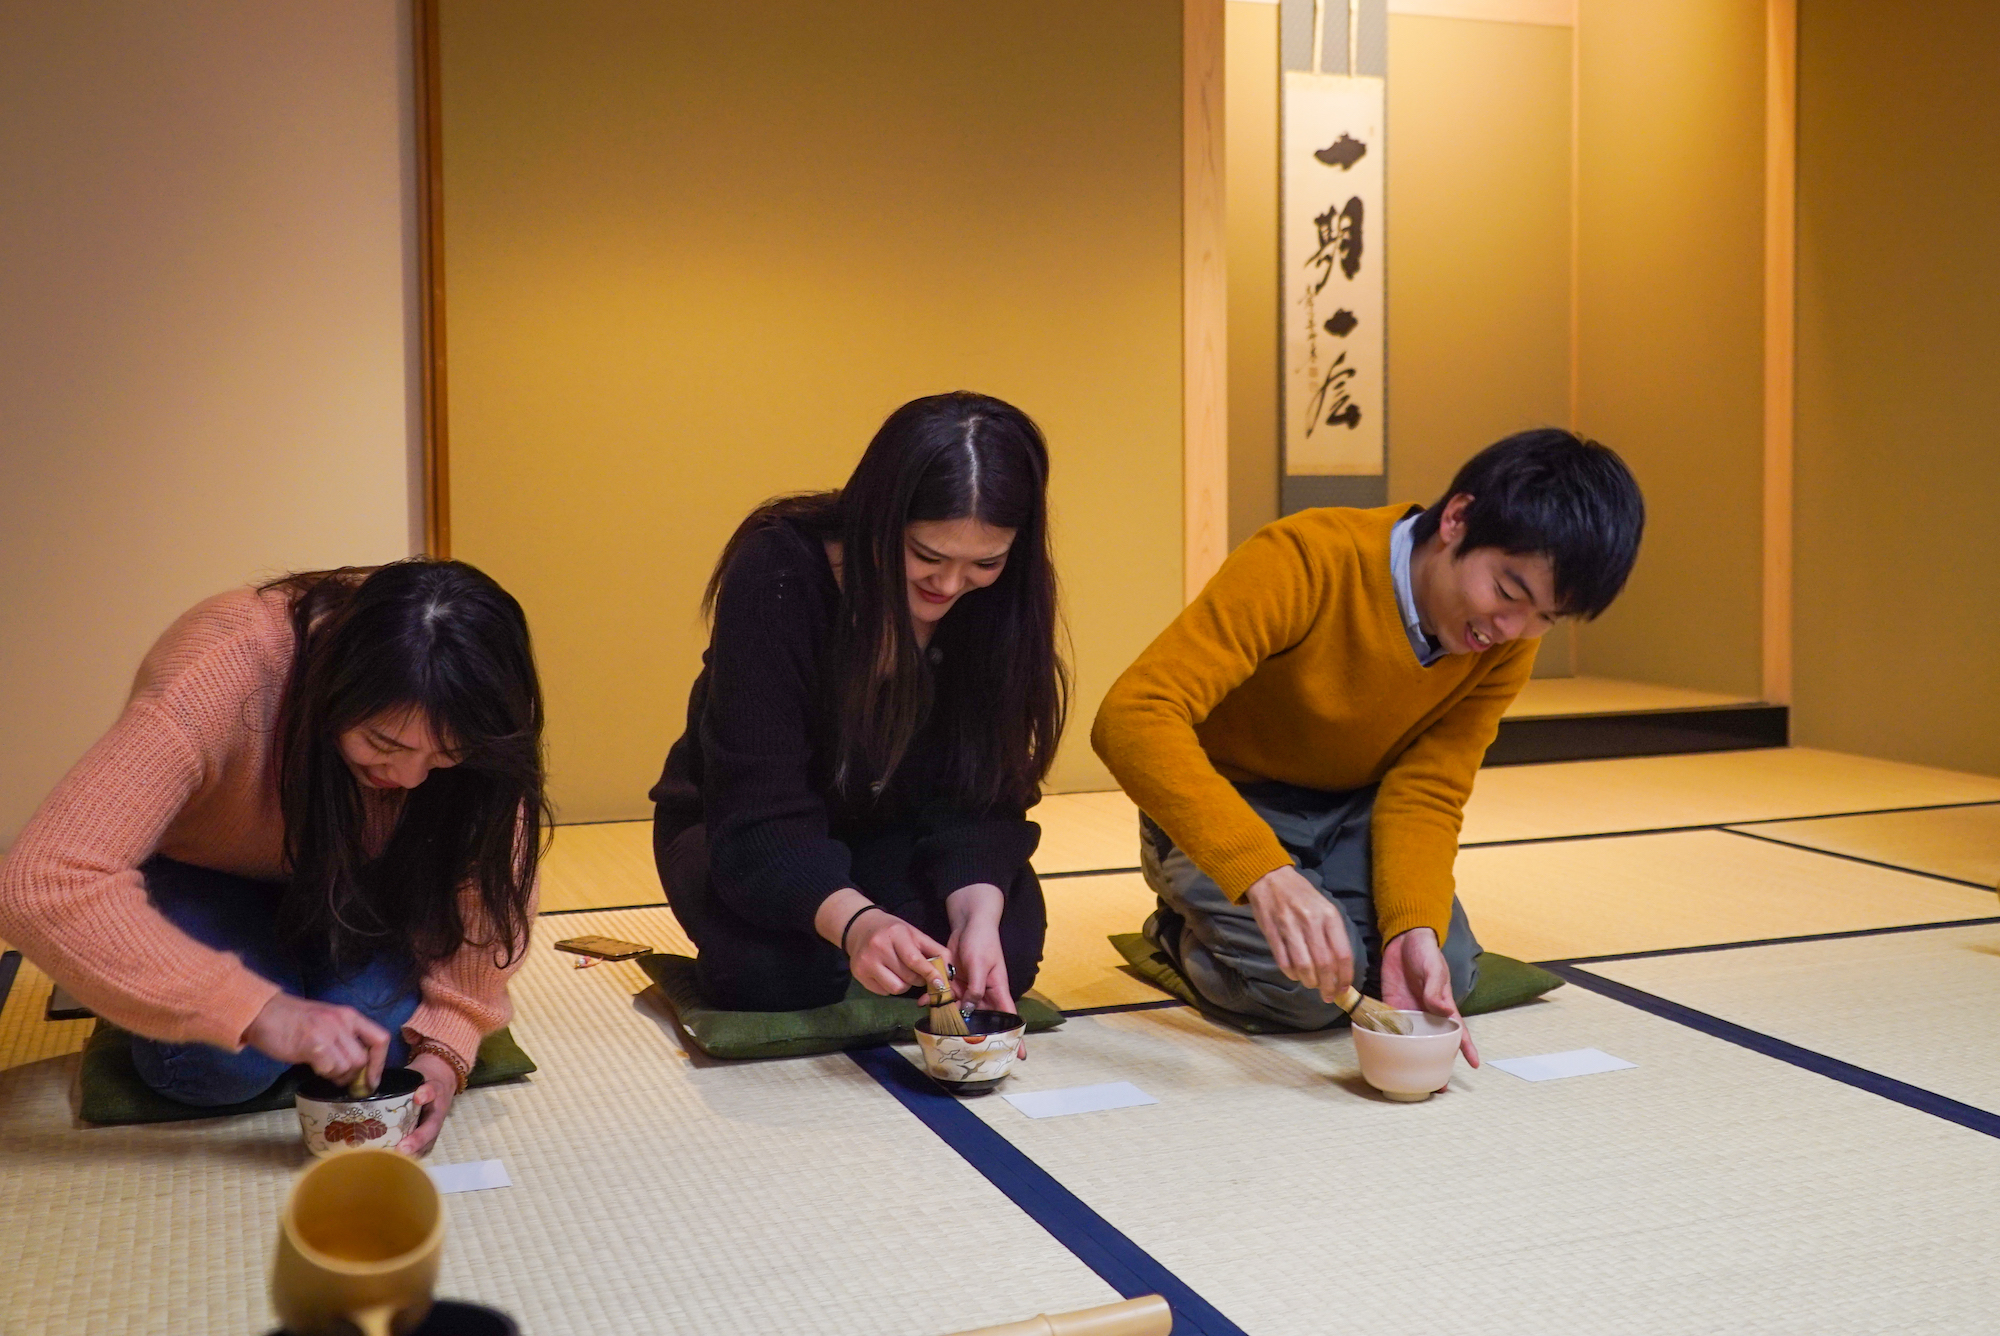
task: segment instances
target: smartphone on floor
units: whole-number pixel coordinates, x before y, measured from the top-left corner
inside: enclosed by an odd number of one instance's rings
[[[590,935],[557,941],[554,945],[558,950],[603,961],[621,961],[653,953],[649,946],[603,936]]]

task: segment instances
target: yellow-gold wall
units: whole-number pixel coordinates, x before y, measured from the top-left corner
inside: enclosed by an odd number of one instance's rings
[[[2000,266],[1994,258],[2000,218],[2000,84],[1993,71],[2000,44],[2000,7],[1978,0],[1873,8],[1806,0],[1801,6],[1799,51],[1798,306],[1794,738],[1805,744],[2000,774],[2000,481]]]
[[[1177,0],[1025,0],[1004,7],[786,1],[755,6],[447,0],[441,11],[452,546],[519,594],[532,620],[549,703],[553,789],[564,820],[638,817],[684,711],[705,639],[697,599],[723,541],[752,505],[776,492],[838,485],[883,417],[904,399],[963,386],[1002,396],[1035,415],[1052,441],[1054,534],[1076,659],[1075,718],[1052,781],[1058,790],[1108,786],[1087,742],[1087,723],[1108,684],[1179,608],[1181,583],[1181,8]]]
[[[1579,429],[1612,445],[1630,463],[1646,494],[1649,523],[1640,559],[1625,593],[1603,617],[1578,632],[1578,668],[1585,674],[1756,696],[1761,692],[1763,394],[1764,0],[1579,0]]]

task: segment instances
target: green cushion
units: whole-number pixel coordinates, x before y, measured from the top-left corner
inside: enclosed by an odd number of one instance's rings
[[[262,1112],[292,1107],[299,1078],[298,1068],[288,1071],[276,1084],[255,1098],[233,1105],[207,1107],[186,1105],[155,1092],[142,1081],[132,1059],[130,1033],[100,1018],[87,1042],[81,1062],[79,1119],[92,1124],[123,1124],[180,1121]],[[505,1027],[484,1038],[467,1085],[486,1085],[520,1078],[536,1070],[536,1065],[515,1042]]]
[[[1135,974],[1220,1022],[1253,1034],[1289,1032],[1289,1028],[1267,1020],[1238,1014],[1217,1006],[1198,995],[1174,964],[1141,933],[1111,935],[1109,939]],[[1495,1011],[1528,1002],[1564,984],[1561,978],[1537,966],[1486,950],[1480,957],[1478,983],[1460,1005],[1461,1013],[1468,1016]]]
[[[701,996],[694,959],[674,954],[651,954],[636,961],[667,997],[687,1038],[708,1057],[739,1059],[799,1056],[874,1046],[910,1038],[912,1026],[926,1014],[923,1004],[914,998],[876,996],[852,981],[843,1001],[817,1008],[785,1012],[726,1011],[712,1006]],[[1019,1012],[1031,1032],[1051,1029],[1063,1023],[1062,1012],[1031,995],[1020,999]]]

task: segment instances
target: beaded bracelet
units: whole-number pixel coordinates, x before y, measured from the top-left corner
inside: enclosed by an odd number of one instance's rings
[[[418,1054],[430,1054],[443,1060],[452,1068],[457,1080],[455,1093],[462,1093],[466,1088],[471,1069],[461,1056],[444,1044],[428,1037],[420,1037],[410,1048],[412,1058]]]

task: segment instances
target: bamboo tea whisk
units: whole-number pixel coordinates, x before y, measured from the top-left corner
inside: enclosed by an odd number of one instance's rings
[[[955,974],[955,968],[940,958],[931,958],[928,962],[936,972],[928,981],[925,1003],[929,1009],[928,1030],[935,1035],[952,1035],[963,1036],[969,1034],[963,1010],[949,981]]]
[[[1385,1033],[1407,1035],[1411,1033],[1407,1020],[1400,1012],[1380,1001],[1366,997],[1350,986],[1335,998],[1335,1005],[1347,1012],[1354,1023]]]

